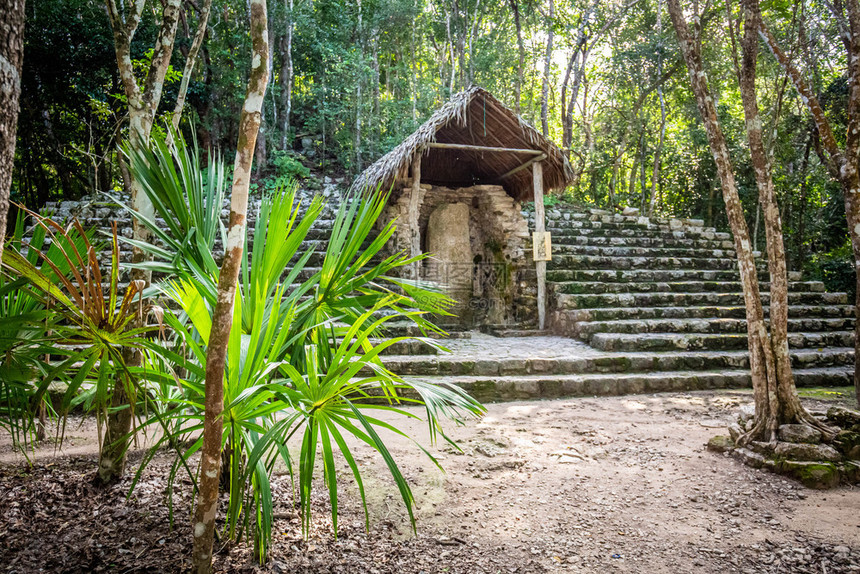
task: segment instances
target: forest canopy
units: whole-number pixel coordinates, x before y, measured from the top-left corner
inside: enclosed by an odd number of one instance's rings
[[[592,206],[634,206],[665,215],[705,219],[705,224],[726,228],[719,181],[665,5],[659,0],[618,1],[520,0],[284,0],[269,6],[270,84],[265,100],[255,163],[255,182],[266,190],[277,177],[307,177],[311,172],[352,177],[399,143],[453,94],[473,85],[482,86],[558,144],[567,153],[576,178],[560,199]],[[128,135],[128,107],[116,61],[113,36],[105,4],[98,0],[44,0],[27,5],[24,72],[12,199],[37,210],[47,201],[76,198],[122,186],[116,148]],[[841,191],[823,165],[817,131],[804,105],[778,63],[762,48],[757,79],[767,146],[773,157],[775,187],[783,218],[790,266],[826,280],[831,288],[852,289],[852,266]],[[248,5],[245,1],[213,0],[205,34],[189,84],[181,127],[205,148],[228,150],[235,144],[249,63]],[[821,2],[763,4],[763,17],[818,96],[838,137],[844,137],[848,91],[845,57],[836,22]],[[750,162],[726,6],[714,3],[703,12],[703,58],[737,172],[739,192],[757,249],[764,241],[753,171]],[[181,2],[179,24],[154,128],[162,131],[173,110],[204,2],[188,0]],[[133,65],[141,77],[151,61],[161,15],[157,4],[145,11],[130,48]]]

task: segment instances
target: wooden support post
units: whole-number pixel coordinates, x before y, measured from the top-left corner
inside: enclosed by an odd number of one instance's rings
[[[415,257],[421,254],[420,241],[419,210],[420,202],[421,157],[423,153],[423,149],[419,148],[413,157],[412,164],[412,185],[409,206],[409,214],[408,221],[410,229],[410,256]],[[416,262],[412,264],[412,278],[416,280],[420,279],[419,267],[421,262]]]
[[[545,232],[545,214],[544,203],[542,162],[539,161],[532,164],[534,200],[535,208],[535,233],[541,233]],[[545,329],[546,309],[546,261],[542,260],[535,261],[537,277],[537,298],[538,318],[539,330]]]

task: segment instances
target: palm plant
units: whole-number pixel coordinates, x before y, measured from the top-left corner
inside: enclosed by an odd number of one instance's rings
[[[350,197],[338,211],[320,269],[307,266],[314,248],[302,250],[307,234],[323,207],[316,197],[303,214],[292,185],[262,199],[248,257],[244,261],[229,342],[224,387],[224,449],[230,497],[227,513],[227,536],[233,540],[251,529],[260,560],[264,559],[271,536],[273,509],[270,476],[279,459],[291,473],[297,469],[304,532],[309,528],[312,479],[317,460],[322,457],[323,477],[332,502],[332,514],[336,529],[338,485],[335,472],[335,453],[339,451],[354,475],[364,504],[364,489],[359,466],[347,444],[346,436],[353,436],[382,455],[412,519],[413,494],[377,431],[380,427],[402,435],[399,429],[374,414],[383,410],[409,417],[417,416],[402,404],[423,404],[434,441],[441,433],[441,417],[479,416],[484,409],[460,389],[435,384],[404,381],[385,368],[379,354],[406,337],[378,340],[391,320],[409,320],[427,331],[440,331],[424,317],[427,312],[443,313],[451,301],[429,286],[397,278],[397,269],[415,260],[401,254],[383,256],[383,248],[395,230],[391,222],[374,237],[374,229],[386,202],[385,194]],[[160,288],[181,310],[164,316],[177,344],[160,349],[162,371],[148,377],[160,389],[170,389],[158,414],[143,424],[163,423],[172,430],[154,443],[138,473],[165,444],[178,445],[177,435],[198,437],[204,414],[204,367],[218,272],[165,257],[166,253],[139,244],[157,260],[151,265],[174,276]],[[163,232],[174,236],[161,242],[177,245],[181,258],[209,260],[192,252],[202,245],[179,240],[189,234],[181,216],[176,226],[166,225]],[[199,437],[178,458],[172,474],[202,447]],[[301,433],[302,438],[297,465],[287,445]],[[158,170],[163,163],[132,161],[132,165]],[[156,227],[156,221],[134,214],[146,227]],[[162,188],[164,193],[179,194],[181,185]],[[177,196],[164,204],[183,205]],[[306,280],[293,284],[304,273]]]
[[[35,389],[33,400],[38,403],[43,400],[49,386],[60,374],[68,373],[61,408],[66,413],[75,401],[95,410],[99,424],[101,447],[98,476],[106,483],[122,473],[136,402],[136,379],[126,365],[127,349],[140,350],[152,346],[145,336],[155,328],[143,323],[150,308],[142,303],[143,281],[132,281],[122,290],[119,279],[119,250],[115,223],[111,246],[111,266],[108,277],[103,274],[96,246],[76,219],[67,228],[50,219],[28,212],[50,240],[52,251],[30,250],[36,260],[12,249],[3,252],[3,264],[13,275],[27,282],[30,295],[50,312],[55,332],[50,351],[62,351],[67,357],[51,369]]]
[[[58,369],[50,363],[51,355],[62,356],[62,350],[57,349],[59,316],[46,306],[44,300],[33,293],[27,279],[13,276],[0,268],[0,425],[12,434],[14,443],[24,445],[34,429],[37,438],[43,438],[47,412],[52,409],[43,392],[51,382],[66,375],[64,369]],[[69,277],[70,269],[61,254],[61,242],[47,242],[45,227],[35,224],[27,240],[26,212],[19,209],[13,233],[6,241],[4,262],[15,256],[13,252],[35,266],[39,266],[48,279],[56,283],[60,276]],[[86,238],[71,227],[63,238],[78,249],[82,249]],[[54,267],[42,264],[40,253],[54,263]]]

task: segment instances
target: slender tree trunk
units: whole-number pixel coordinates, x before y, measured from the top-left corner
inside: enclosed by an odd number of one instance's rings
[[[678,0],[668,0],[668,9],[688,70],[691,83],[699,111],[702,118],[721,183],[729,224],[733,234],[745,304],[747,324],[751,374],[756,401],[757,428],[761,421],[767,421],[771,435],[768,439],[775,438],[774,419],[767,416],[770,410],[768,400],[770,388],[775,388],[775,368],[772,353],[767,340],[755,261],[750,243],[749,233],[738,194],[732,166],[727,145],[717,117],[716,108],[707,83],[707,77],[702,65],[699,40],[691,35]],[[766,406],[763,412],[758,409],[761,402]]]
[[[211,331],[207,347],[205,387],[205,412],[199,483],[199,494],[193,520],[193,569],[198,574],[211,573],[215,522],[217,511],[219,477],[221,469],[221,443],[223,431],[223,386],[227,349],[232,322],[237,280],[241,266],[246,228],[246,220],[250,174],[262,107],[269,78],[267,63],[269,50],[266,0],[250,0],[250,24],[252,44],[251,69],[245,103],[242,110],[233,179],[229,228],[224,259],[219,276],[218,297],[213,314]]]
[[[785,70],[809,111],[815,123],[824,156],[824,161],[832,177],[840,183],[844,196],[846,217],[854,258],[856,280],[855,321],[855,367],[854,378],[856,399],[860,402],[860,345],[860,177],[857,160],[860,149],[860,5],[857,0],[847,0],[844,5],[851,26],[845,26],[843,39],[847,53],[849,88],[847,111],[848,117],[844,149],[840,149],[830,124],[817,98],[799,71],[780,47],[762,20],[758,18],[759,34],[781,67]],[[843,14],[835,14],[838,20]]]
[[[289,133],[291,125],[293,74],[292,42],[293,38],[293,18],[294,4],[293,0],[284,0],[285,19],[284,26],[284,34],[279,37],[280,61],[281,65],[279,72],[280,89],[279,98],[281,142],[281,150],[287,150],[291,147]]]
[[[521,92],[522,88],[525,64],[525,49],[523,39],[518,0],[509,0],[514,19],[516,34],[517,38],[518,56],[517,79],[515,85],[515,110],[518,116],[521,111]]]
[[[0,256],[2,254],[6,229],[16,143],[17,126],[21,88],[21,74],[23,59],[25,15],[25,0],[0,0],[0,11],[3,15],[0,24]]]
[[[658,98],[660,103],[661,115],[660,133],[657,147],[654,154],[654,161],[651,185],[651,194],[648,211],[648,217],[654,216],[653,215],[657,197],[658,181],[660,176],[661,156],[665,140],[666,122],[666,107],[661,83],[657,87]],[[662,2],[658,1],[657,6],[656,32],[660,40],[658,40],[657,72],[658,78],[662,73],[663,55],[662,36]]]
[[[544,62],[544,68],[541,93],[541,120],[542,134],[547,137],[549,133],[548,119],[549,111],[549,91],[550,83],[551,63],[553,51],[554,29],[554,0],[549,0],[547,31],[547,41]]]
[[[758,20],[760,16],[757,0],[743,0],[744,16],[744,34],[742,42],[742,58],[740,70],[740,88],[751,157],[758,189],[765,230],[770,280],[770,336],[766,341],[770,343],[775,369],[774,377],[768,377],[767,393],[756,390],[756,427],[750,433],[755,439],[760,432],[773,439],[773,434],[780,424],[799,422],[815,422],[802,406],[796,391],[791,366],[788,342],[788,285],[786,261],[782,226],[771,173],[771,161],[765,146],[755,86],[758,50]]]
[[[125,12],[119,11],[115,0],[107,0],[107,8],[113,34],[115,51],[120,77],[128,103],[129,119],[129,145],[138,151],[148,145],[152,127],[161,98],[166,74],[171,60],[180,12],[180,0],[165,0],[163,4],[162,17],[151,60],[142,88],[135,76],[131,53],[131,42],[141,19],[146,0],[139,0],[129,5]],[[128,442],[128,438],[133,420],[133,403],[126,409],[113,408],[108,417],[108,429],[114,440],[105,440],[102,445],[97,480],[103,483],[113,482],[124,474]],[[124,171],[131,194],[131,207],[146,217],[154,217],[153,205],[129,169]],[[147,243],[151,238],[148,229],[135,218],[133,224],[133,239]],[[126,392],[126,382],[118,376],[112,390],[112,405],[116,398],[130,398]],[[128,366],[141,366],[142,354],[128,349],[127,362]],[[134,268],[131,274],[133,280],[143,280],[148,286],[152,273]],[[144,262],[145,257],[143,251],[135,247],[132,253],[132,263]]]
[[[364,47],[362,37],[362,4],[361,0],[357,0],[357,43],[359,47],[359,54],[358,71],[356,85],[355,126],[354,140],[355,156],[355,172],[358,173],[362,170],[362,156],[361,152],[362,136],[362,86],[364,74]]]
[[[187,55],[179,90],[172,117],[172,124],[174,129],[178,129],[185,103],[188,88],[198,53],[205,37],[210,13],[212,0],[204,0],[198,18],[198,26],[190,48]]]

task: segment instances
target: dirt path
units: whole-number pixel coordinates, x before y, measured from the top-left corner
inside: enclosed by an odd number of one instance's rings
[[[742,466],[734,460],[703,450],[708,438],[724,431],[727,422],[750,397],[744,393],[688,393],[494,404],[482,421],[452,430],[451,435],[463,446],[462,454],[449,447],[436,450],[447,473],[442,474],[409,442],[391,437],[391,449],[412,486],[418,503],[418,539],[411,537],[404,508],[377,458],[366,450],[356,449],[366,470],[372,529],[366,534],[354,491],[346,491],[339,540],[332,539],[325,501],[319,491],[314,535],[307,543],[301,540],[289,496],[289,480],[283,477],[279,489],[284,510],[267,571],[302,572],[708,572],[860,572],[860,488],[845,487],[825,492],[811,491],[788,479]],[[25,491],[34,497],[39,489],[67,491],[78,487],[94,464],[91,459],[56,459],[39,454],[40,465],[52,465],[53,471],[23,476],[6,447],[0,455],[0,492],[7,490],[0,505],[0,552],[8,554],[0,568],[10,572],[29,572],[34,552],[81,552],[74,544],[89,544],[87,569],[112,561],[128,566],[128,571],[175,571],[183,569],[188,538],[185,515],[177,513],[177,530],[168,535],[165,523],[158,534],[161,476],[149,477],[124,512],[139,516],[144,507],[153,518],[142,534],[134,528],[115,547],[133,538],[159,537],[138,560],[132,543],[127,555],[106,543],[97,549],[93,533],[51,542],[51,531],[26,522],[35,510],[11,503]],[[226,550],[218,559],[223,571],[253,570],[248,547]],[[94,449],[90,423],[66,433],[76,454]],[[99,493],[110,516],[120,512],[122,485],[112,494]],[[405,425],[426,444],[426,429],[416,421]],[[67,561],[58,565],[62,571],[85,571],[84,566]],[[41,520],[64,520],[44,507]],[[29,503],[51,505],[36,496]],[[352,484],[344,464],[343,482]],[[66,487],[55,484],[64,475]],[[168,564],[156,558],[165,553]]]

